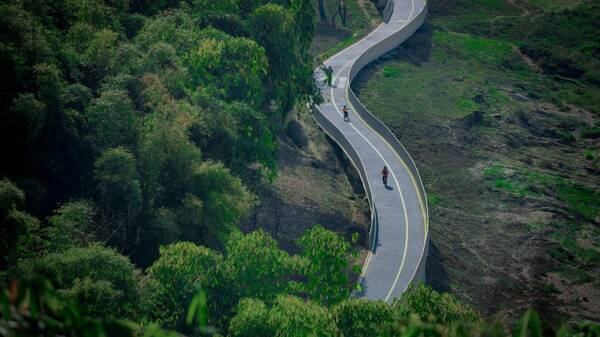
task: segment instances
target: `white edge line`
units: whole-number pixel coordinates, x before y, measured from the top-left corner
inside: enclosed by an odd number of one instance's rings
[[[356,42],[328,58],[326,62],[331,60],[340,54],[347,51],[350,48],[357,45],[368,38],[383,26],[387,25],[387,23],[383,22],[367,35]],[[427,212],[425,212],[423,202],[426,201],[420,200],[421,208],[421,212],[424,216],[424,220],[423,223],[425,228],[424,243],[422,251],[421,250],[420,260],[422,260],[429,230]],[[358,281],[360,283],[364,277],[368,268],[372,255],[372,250],[376,242],[372,240],[371,247],[371,251],[369,251],[364,265]],[[404,263],[404,259],[406,255],[408,234],[405,240],[405,250],[403,260],[393,285],[386,298],[386,302],[388,300],[392,292],[395,287]],[[408,23],[399,29],[402,29],[412,21],[411,19],[414,13],[415,6],[414,4],[414,0],[411,0],[411,12],[407,20],[392,20],[389,22]],[[408,219],[401,191],[400,191],[397,180],[393,172],[392,173],[403,203],[406,223],[407,223],[406,230],[408,233]],[[383,157],[368,139],[353,125],[351,125],[375,150],[385,163],[389,166]],[[399,158],[402,164],[410,175],[414,185],[416,184],[416,178],[411,174],[403,160]],[[357,58],[344,65],[338,72],[334,80],[335,81],[345,67],[349,64],[355,62]],[[331,90],[332,104],[338,112],[341,114],[336,104],[333,95],[333,87]],[[347,92],[348,88],[351,83],[349,81],[345,86],[346,91],[345,96],[348,104],[353,105],[348,101]],[[360,161],[360,156],[354,147],[351,142],[347,141],[355,151]],[[340,146],[347,156],[353,162],[352,158],[348,154],[342,146]],[[416,268],[410,281],[412,282],[416,275],[417,270]],[[335,139],[325,128],[323,130],[335,141]],[[422,10],[426,9],[427,0],[425,0],[425,5]],[[406,290],[410,283],[408,283],[402,293]],[[367,123],[363,120],[364,124],[370,127]],[[414,186],[418,193],[418,188]],[[393,149],[389,143],[387,144]],[[380,137],[379,133],[375,132]],[[398,156],[397,152],[395,156]],[[374,206],[374,201],[372,201],[372,202]],[[359,116],[361,120],[363,119]],[[422,181],[420,180],[422,186]]]
[[[425,254],[426,245],[429,234],[429,218],[426,204],[427,200],[426,195],[422,195],[419,201],[420,206],[423,217],[424,234],[423,239],[423,244],[419,258],[419,264],[420,264]],[[418,195],[421,194],[417,185],[417,178],[411,173],[403,159],[395,151],[392,151],[403,165],[411,178],[414,187]],[[414,0],[411,0],[411,12],[407,20],[393,20],[389,22],[405,22],[406,24],[399,29],[401,30],[415,19],[411,20],[414,13],[415,6],[414,5]],[[367,126],[385,142],[393,150],[393,148],[385,138],[371,127],[358,113],[357,115],[363,122]],[[405,292],[413,281],[419,268],[414,270],[411,280],[405,286],[401,293]],[[351,83],[350,80],[346,88],[346,99],[349,103],[348,96],[348,90]],[[427,5],[427,0],[425,0],[425,3],[418,15],[426,9]],[[424,186],[419,174],[418,179],[421,186]],[[408,156],[411,157],[414,166],[414,161],[407,151]],[[361,53],[356,59],[362,55]],[[360,100],[358,104],[362,104]],[[364,105],[362,106],[368,111]]]
[[[382,160],[389,169],[395,182],[401,201],[403,209],[405,220],[405,241],[403,255],[400,265],[395,277],[394,281],[385,298],[385,301],[388,301],[398,281],[405,262],[408,244],[408,215],[405,203],[401,189],[400,189],[398,181],[391,167],[379,151],[363,133],[359,130],[351,123],[349,123],[352,128],[369,144]],[[335,98],[333,92],[334,87],[330,87],[330,94],[333,106],[340,115],[343,116],[342,112],[339,109],[335,101]],[[347,63],[341,68],[333,79],[334,84],[339,76],[348,65],[353,64],[355,58]]]

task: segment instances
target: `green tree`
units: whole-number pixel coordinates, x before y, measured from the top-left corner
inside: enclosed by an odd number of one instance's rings
[[[61,114],[60,113],[65,85],[60,69],[55,64],[47,64],[36,64],[34,68],[34,75],[36,79],[36,84],[38,88],[36,95],[37,99],[45,104],[53,120],[51,120],[54,124],[49,125],[55,127],[56,127]]]
[[[0,270],[5,270],[12,266],[21,259],[33,256],[39,244],[39,221],[25,212],[17,210],[25,204],[25,193],[7,178],[0,180]]]
[[[185,309],[196,292],[201,288],[208,292],[209,316],[213,322],[218,322],[221,316],[225,314],[232,300],[227,297],[231,294],[221,292],[227,290],[226,267],[221,255],[207,248],[188,242],[178,242],[161,248],[159,257],[148,270],[149,281],[145,293],[150,300],[149,314],[152,319],[156,319],[168,326],[180,329],[184,327]]]
[[[315,14],[315,8],[317,5],[314,0],[291,0],[290,10],[292,11],[294,18],[296,32],[299,43],[299,50],[302,51],[308,52],[314,36],[316,28],[317,18]]]
[[[133,40],[145,53],[151,46],[161,42],[167,43],[174,47],[179,57],[193,49],[198,47],[198,41],[200,38],[200,30],[196,21],[191,15],[182,10],[170,10],[160,14],[147,21],[138,34]]]
[[[232,176],[229,171],[220,163],[208,161],[198,166],[193,173],[191,194],[195,195],[202,201],[204,230],[207,235],[205,239],[213,238],[223,242],[227,236],[242,217],[248,214],[255,202],[255,196],[248,191],[239,178]]]
[[[232,336],[239,337],[258,337],[277,336],[300,337],[308,336],[321,337],[339,336],[339,332],[330,313],[327,309],[309,301],[305,301],[295,296],[277,296],[273,306],[269,310],[260,300],[248,299],[241,301],[237,308],[237,314],[230,322],[229,331]]]
[[[233,13],[237,12],[238,8],[237,7],[236,1],[232,0],[223,0],[219,1],[205,0],[191,0],[191,2],[193,9],[201,12],[208,11],[212,11]]]
[[[239,11],[240,15],[245,16],[249,15],[250,14],[258,7],[263,4],[267,2],[266,0],[236,0],[237,6],[239,7]]]
[[[262,107],[266,96],[264,82],[267,72],[268,63],[264,50],[252,39],[232,37],[215,29],[208,29],[202,32],[205,37],[198,45],[184,57],[184,61],[192,76],[194,85],[202,87],[213,87],[222,98],[229,100],[240,100],[245,101],[257,108]]]
[[[253,37],[261,46],[265,48],[266,54],[269,61],[269,77],[270,97],[276,99],[283,111],[286,112],[290,109],[295,101],[298,94],[297,85],[297,81],[292,80],[296,68],[302,65],[302,61],[299,57],[300,54],[298,41],[293,14],[285,8],[275,4],[269,3],[256,9],[249,19],[249,23]]]
[[[275,176],[277,168],[277,162],[276,141],[267,118],[260,112],[246,104],[237,102],[231,103],[220,102],[213,99],[208,102],[203,119],[199,121],[200,125],[194,125],[191,129],[191,139],[202,148],[207,157],[224,162],[232,171],[235,175],[247,178],[257,170],[257,176],[269,179]]]
[[[152,109],[159,107],[159,111],[155,111],[145,116],[142,131],[140,135],[139,157],[146,209],[165,207],[174,209],[180,204],[180,200],[192,189],[193,175],[201,161],[202,156],[198,148],[192,144],[188,137],[186,120],[192,120],[191,116],[185,115],[177,106],[160,103],[170,101],[168,94],[163,91],[164,87],[153,84],[151,89],[144,90],[143,95],[149,97],[144,100]],[[167,111],[167,107],[173,108]]]
[[[294,16],[290,11],[283,7],[272,3],[268,3],[257,8],[249,18],[249,22],[253,38],[265,49],[269,64],[271,75],[280,77],[285,74],[289,73],[290,67],[295,60],[297,39],[296,38],[294,28]]]
[[[65,47],[72,47],[77,54],[85,52],[94,38],[96,31],[94,27],[86,23],[79,22],[76,23],[67,30],[65,35],[66,41],[69,44]],[[71,55],[77,58],[82,56],[76,55]],[[76,63],[82,62],[78,58]]]
[[[89,108],[87,112],[90,126],[93,132],[90,136],[90,140],[94,146],[99,152],[109,148],[120,146],[130,147],[135,146],[138,133],[139,125],[138,119],[132,102],[125,91],[110,91],[103,92],[99,98],[94,100],[93,104]]]
[[[119,43],[118,33],[108,29],[103,29],[96,32],[83,53],[81,60],[83,69],[86,74],[86,78],[87,82],[90,86],[95,87],[95,82],[98,82],[108,75],[113,74],[117,71],[119,62],[117,59],[117,47]]]
[[[45,124],[46,112],[46,105],[42,102],[36,99],[35,95],[30,93],[26,93],[24,94],[20,94],[14,99],[11,107],[11,111],[14,117],[19,120],[23,131],[25,145],[31,146],[36,143],[42,134],[42,131]]]
[[[81,247],[71,248],[59,253],[52,253],[38,259],[29,260],[20,267],[22,274],[31,277],[44,277],[50,280],[59,291],[73,300],[79,301],[84,313],[104,317],[135,317],[138,308],[139,290],[138,286],[137,273],[132,263],[125,257],[113,250],[94,243],[87,247]]]
[[[332,313],[337,326],[344,337],[356,337],[369,336],[378,337],[400,335],[400,331],[394,331],[394,324],[395,320],[394,313],[391,306],[384,302],[380,301],[371,301],[364,299],[346,299],[332,308]]]
[[[310,298],[320,303],[329,305],[334,304],[346,298],[349,294],[348,276],[345,271],[348,266],[347,254],[350,246],[342,237],[337,234],[326,229],[319,225],[315,225],[314,227],[306,231],[298,241],[303,250],[302,256],[303,260],[301,274],[307,278],[306,290]]]
[[[122,251],[127,251],[134,242],[138,239],[136,227],[137,223],[137,217],[140,211],[142,200],[140,183],[136,166],[136,160],[132,153],[121,147],[106,150],[96,161],[94,174],[96,182],[97,197],[96,197],[101,225],[96,231],[101,240],[109,242],[117,247]]]
[[[408,324],[411,316],[416,314],[421,321],[431,323],[446,325],[451,325],[457,322],[462,322],[470,324],[476,324],[482,322],[476,311],[466,305],[461,303],[452,295],[448,293],[439,293],[430,287],[421,284],[416,287],[410,289],[403,294],[400,298],[396,298],[393,303],[393,309],[398,319],[401,324]]]
[[[250,30],[253,37],[265,50],[269,63],[269,98],[274,99],[283,115],[273,119],[277,126],[281,124],[284,119],[284,114],[288,112],[299,99],[309,100],[317,93],[313,79],[313,58],[308,52],[315,27],[314,14],[314,7],[309,7],[313,2],[307,1],[301,2],[293,0],[288,8],[272,3],[266,4],[257,8],[248,19]]]
[[[245,298],[240,301],[236,307],[236,315],[230,320],[228,329],[231,336],[234,337],[270,337],[275,335],[273,329],[273,327],[268,324],[269,310],[263,302],[257,299]]]
[[[103,279],[95,280],[84,275],[82,278],[76,278],[70,288],[60,290],[60,293],[66,298],[71,300],[75,303],[82,305],[82,309],[85,314],[94,317],[107,317],[120,318],[116,313],[120,311],[118,299],[122,296],[122,292],[116,289],[111,282]]]
[[[0,182],[0,217],[4,218],[18,207],[22,207],[25,202],[25,193],[9,180],[4,177]]]
[[[232,277],[236,284],[241,297],[248,297],[260,299],[269,302],[273,301],[277,295],[286,291],[287,279],[291,272],[291,263],[289,255],[284,251],[279,248],[275,240],[262,230],[258,230],[249,234],[245,235],[238,231],[232,233],[227,243],[227,263],[231,266]]]
[[[0,321],[0,329],[5,337],[38,336],[50,337],[61,336],[82,336],[95,337],[108,336],[133,337],[136,324],[126,321],[121,317],[117,319],[111,319],[86,316],[79,306],[71,300],[65,298],[53,288],[51,283],[45,279],[35,279],[33,280],[13,280],[9,286],[4,285],[0,290],[0,313],[2,317]],[[153,337],[166,336],[175,336],[166,332],[161,335],[161,330],[154,326]]]
[[[288,336],[292,337],[309,336],[321,337],[338,336],[339,332],[333,320],[331,313],[325,308],[315,303],[291,296],[279,296],[270,312],[268,323],[274,327],[276,336]]]
[[[86,201],[69,202],[56,210],[54,215],[48,219],[49,226],[45,228],[47,238],[45,244],[47,250],[51,252],[59,252],[71,247],[81,247],[93,242],[94,238],[92,233],[94,210],[93,205]]]
[[[65,90],[65,106],[68,108],[74,109],[80,112],[84,112],[85,108],[89,106],[92,100],[92,94],[89,88],[79,83],[75,83],[68,86]]]

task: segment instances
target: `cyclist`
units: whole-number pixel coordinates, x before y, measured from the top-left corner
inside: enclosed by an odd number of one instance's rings
[[[349,111],[346,105],[344,105],[342,110],[343,112],[343,116],[345,121],[349,121]]]
[[[387,187],[387,181],[389,173],[389,172],[386,166],[384,166],[381,172],[383,184]]]

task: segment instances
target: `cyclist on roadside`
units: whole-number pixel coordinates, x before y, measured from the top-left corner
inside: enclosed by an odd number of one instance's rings
[[[349,121],[349,111],[346,105],[344,105],[342,110],[343,112],[344,121]]]
[[[325,75],[326,76],[324,80],[325,84],[329,86],[330,87],[332,86],[333,74],[333,70],[331,66],[325,66],[325,65],[321,63],[320,66],[321,69]]]

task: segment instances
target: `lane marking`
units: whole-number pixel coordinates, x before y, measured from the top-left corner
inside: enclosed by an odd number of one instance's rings
[[[349,123],[352,128],[368,143],[379,156],[388,168],[396,185],[401,201],[403,209],[405,221],[405,239],[403,255],[400,266],[396,274],[394,281],[385,298],[387,302],[399,279],[399,277],[404,266],[407,251],[408,243],[408,216],[405,203],[401,189],[400,189],[398,181],[391,167],[376,147],[365,137],[363,133],[359,130],[351,123]],[[339,109],[335,101],[335,97],[333,93],[333,88],[330,89],[330,94],[332,102],[337,112],[342,116],[344,115]],[[333,81],[335,81],[347,66],[353,63],[355,60],[355,58],[344,65],[338,72]],[[365,269],[368,267],[366,265]]]
[[[423,195],[419,200],[422,216],[423,214],[423,223],[425,234],[423,237],[423,244],[420,256],[420,261],[423,258],[425,251],[427,239],[429,231],[429,225],[428,212],[425,211],[426,207],[423,202],[426,202],[426,195]],[[416,185],[416,178],[412,174],[405,163],[396,151],[391,151],[397,156],[400,161],[413,181],[413,186],[418,194],[420,194],[419,190]],[[410,20],[413,16],[415,7],[414,0],[411,0],[411,12],[407,20],[404,20],[404,22],[408,22],[397,31],[399,31],[409,24],[407,23],[414,20]],[[357,114],[364,124],[368,127],[384,141],[393,150],[393,147],[386,140],[367,123],[362,118],[360,115]],[[406,291],[406,290],[410,284],[414,279],[416,275],[418,267],[414,272],[409,283],[405,287],[402,293]],[[348,102],[348,91],[346,88],[345,97]],[[427,1],[425,1],[425,6],[421,9],[424,10],[425,9]],[[340,70],[340,72],[344,69],[347,64]],[[357,99],[361,105],[362,103],[357,98]],[[358,59],[362,54],[357,57]],[[422,180],[420,179],[422,186]],[[365,106],[365,110],[367,110]]]
[[[405,247],[402,261],[394,282],[386,298],[387,302],[396,285],[404,265],[408,242],[408,219],[407,212],[402,193],[395,175],[390,166],[390,171],[398,189],[402,202],[405,215],[406,230]],[[369,128],[386,143],[403,166],[410,177],[417,195],[421,195],[420,190],[417,186],[416,179],[408,168],[407,165],[386,139],[372,128],[369,124],[365,122],[359,114],[354,114]],[[426,195],[422,195],[419,200],[425,234],[423,240],[424,244],[422,249],[420,258],[423,259],[428,232],[428,221],[425,203]],[[336,57],[344,52],[348,52],[350,48],[355,47],[364,40],[368,38],[382,28],[387,23],[381,23],[377,28],[354,44],[340,51],[329,58],[326,62],[330,63]],[[399,32],[412,21],[411,19],[414,13],[415,7],[414,0],[411,0],[411,11],[407,20],[394,20],[390,22],[408,23],[398,29]],[[388,167],[389,165],[378,150],[354,125],[350,124],[354,130],[364,138],[384,162]],[[358,281],[361,282],[368,269],[373,253],[369,251],[362,271]],[[348,97],[348,89],[346,84],[347,78],[341,76],[339,84],[345,89],[345,97],[347,104],[352,105]],[[332,87],[329,94],[334,104],[325,104],[328,105],[333,105],[340,115],[341,112],[335,103],[335,100]],[[349,64],[353,64],[358,57],[345,64],[338,72],[336,79]],[[359,57],[373,47],[373,46],[360,53]],[[417,270],[415,270],[410,281],[414,280]],[[359,155],[353,145],[349,142],[350,146],[353,147],[357,155]],[[373,249],[375,242],[373,241],[370,247]],[[403,291],[409,286],[410,282],[408,283]],[[422,10],[426,7],[425,5]]]
[[[369,264],[373,255],[372,252],[375,247],[375,242],[374,239],[371,243],[371,250],[369,250],[365,259],[365,263],[357,281],[359,283],[361,283],[367,270]],[[355,167],[359,167],[348,153],[344,148],[335,138],[332,134],[322,127],[321,129],[332,139],[337,143]],[[353,148],[357,155],[359,160],[359,161],[363,162],[360,158],[360,154],[348,140],[348,144]],[[361,177],[361,182],[366,191],[366,186],[364,182]],[[354,289],[351,294],[353,295],[357,292]],[[365,176],[365,180],[368,181],[368,177]],[[328,119],[324,115],[323,113],[323,118]],[[331,106],[333,104],[326,104]],[[319,106],[324,106],[323,104]],[[372,204],[374,202],[371,200]],[[373,228],[370,229],[373,230]],[[359,174],[360,176],[360,171]]]
[[[416,179],[413,175],[405,162],[393,148],[389,142],[381,135],[370,126],[360,115],[361,114],[356,114],[363,123],[365,125],[381,138],[393,151],[392,151],[399,161],[400,161],[410,177],[415,190],[416,194],[421,195],[419,191],[418,185]],[[423,240],[423,247],[421,251],[420,258],[422,259],[424,255],[429,230],[428,221],[428,212],[425,211],[424,200],[422,199],[425,198],[426,203],[426,196],[424,194],[423,198],[419,198],[419,203],[423,220],[424,233]],[[417,270],[414,271],[411,281],[415,278]],[[408,288],[409,284],[407,284],[403,292]],[[349,101],[347,95],[346,91],[346,100]],[[365,110],[369,111],[364,105]],[[362,104],[359,100],[359,104],[363,105]],[[421,179],[418,180],[422,183]]]
[[[426,207],[423,202],[426,202],[426,195],[424,195],[418,200],[423,218],[423,225],[424,229],[423,244],[419,261],[422,260],[425,253],[426,244],[429,231],[429,225],[428,212],[425,211]],[[406,164],[396,151],[393,151],[392,151],[404,167],[411,178],[414,187],[417,194],[420,195],[419,189],[416,183],[416,179],[408,168]],[[404,26],[400,27],[397,32],[401,31],[406,26],[407,26],[413,16],[415,8],[414,0],[411,0],[411,11],[407,20],[395,20],[391,22],[407,22]],[[393,148],[385,138],[377,132],[367,123],[362,118],[359,114],[355,114],[363,121],[363,123],[384,141],[393,150]],[[418,268],[414,270],[414,271],[409,283],[407,283],[401,293],[405,292],[414,279],[418,270]],[[348,94],[348,90],[346,87],[345,98],[349,103]],[[340,69],[340,73],[347,65],[347,64]],[[424,11],[427,1],[422,9]],[[423,184],[419,175],[419,181]],[[395,288],[396,283],[395,281],[393,288]],[[363,104],[358,99],[359,104]],[[361,53],[355,60],[362,55]],[[409,153],[409,156],[413,162],[412,158]],[[399,275],[398,273],[396,281],[397,281]]]

